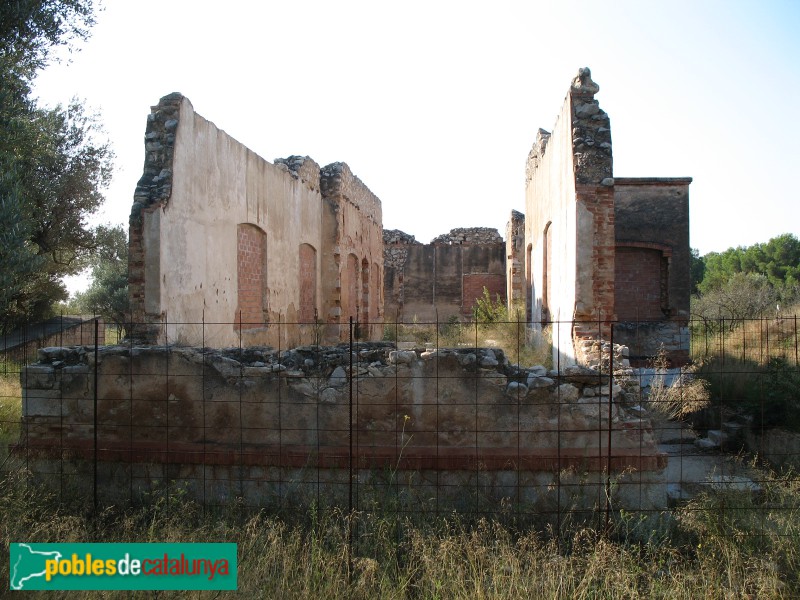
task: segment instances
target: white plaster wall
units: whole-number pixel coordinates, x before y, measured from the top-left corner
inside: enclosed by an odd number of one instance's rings
[[[160,294],[161,313],[167,312],[167,341],[183,344],[214,346],[238,345],[241,338],[233,325],[237,308],[237,224],[254,223],[266,232],[268,306],[271,321],[295,319],[299,304],[298,273],[300,244],[307,243],[317,249],[318,261],[321,254],[321,199],[317,185],[307,183],[261,158],[207,120],[195,113],[190,102],[183,98],[175,145],[172,195],[158,217]]]
[[[552,236],[549,278],[549,306],[551,319],[558,323],[553,329],[554,362],[562,364],[575,362],[570,323],[575,311],[578,220],[576,198],[571,124],[571,97],[567,95],[540,162],[526,188],[526,240],[532,243],[533,323],[540,321],[544,289],[543,281],[544,265],[544,229],[548,222],[552,222],[548,235]]]

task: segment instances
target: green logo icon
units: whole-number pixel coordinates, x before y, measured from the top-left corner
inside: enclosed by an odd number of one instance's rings
[[[181,543],[132,544],[116,543],[111,544],[91,543],[12,543],[9,548],[10,564],[10,590],[237,590],[237,545],[232,543],[207,543],[203,544]]]

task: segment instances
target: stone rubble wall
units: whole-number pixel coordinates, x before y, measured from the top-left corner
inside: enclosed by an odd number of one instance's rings
[[[473,227],[469,228],[457,228],[451,229],[449,233],[441,234],[429,242],[433,245],[440,244],[452,245],[465,244],[492,244],[503,243],[503,238],[496,229],[483,227]]]
[[[383,229],[384,258],[384,266],[396,269],[401,269],[405,266],[408,256],[408,245],[421,245],[421,243],[416,241],[414,236],[406,233],[400,230],[389,230]]]
[[[496,499],[519,492],[532,499],[546,496],[555,475],[570,472],[577,483],[592,480],[601,485],[606,468],[632,484],[629,502],[637,502],[643,492],[651,509],[662,503],[664,456],[658,451],[650,423],[630,407],[638,403],[638,389],[627,368],[610,377],[605,371],[574,365],[556,373],[539,366],[525,368],[510,364],[499,348],[454,348],[399,350],[389,343],[358,343],[351,358],[348,345],[333,347],[306,346],[279,353],[269,347],[219,350],[175,347],[103,347],[96,364],[91,347],[41,349],[40,362],[23,368],[23,416],[21,450],[44,469],[60,457],[77,461],[93,458],[94,379],[97,375],[98,458],[110,480],[124,471],[143,494],[153,483],[144,473],[175,476],[200,494],[197,478],[211,470],[213,483],[230,491],[243,483],[234,479],[237,468],[245,471],[253,503],[281,492],[292,475],[301,482],[318,481],[347,483],[351,384],[354,396],[355,465],[375,474],[393,469],[427,486],[447,480],[456,485],[486,485],[485,493]],[[611,449],[605,446],[611,426]]]

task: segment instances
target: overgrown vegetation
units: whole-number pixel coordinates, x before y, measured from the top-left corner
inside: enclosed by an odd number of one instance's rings
[[[800,310],[800,240],[792,234],[784,234],[761,244],[745,247],[730,248],[722,253],[710,253],[702,257],[693,251],[692,272],[696,293],[692,300],[692,355],[701,366],[697,374],[708,381],[712,399],[723,402],[732,412],[751,417],[756,426],[781,426],[800,432],[800,364],[798,360],[797,314]]]
[[[0,4],[0,265],[0,333],[5,333],[24,323],[46,318],[52,314],[53,303],[67,298],[63,277],[81,272],[87,265],[87,260],[102,242],[86,220],[99,209],[103,199],[101,192],[110,180],[113,156],[96,116],[88,112],[77,100],[51,108],[38,106],[30,89],[38,71],[50,62],[53,50],[87,38],[94,21],[93,0],[16,0]]]
[[[647,407],[662,416],[671,419],[681,420],[709,406],[710,402],[709,382],[704,378],[696,376],[698,369],[697,365],[688,366],[671,384],[667,384],[665,375],[669,366],[669,361],[666,353],[662,347],[657,357],[653,361],[651,366],[657,370],[650,387],[650,391],[648,395]]]
[[[526,321],[524,306],[514,305],[510,311],[503,300],[498,296],[493,300],[488,290],[484,286],[482,297],[475,302],[472,321],[462,322],[455,314],[442,323],[421,323],[415,318],[412,323],[387,323],[384,327],[384,339],[399,342],[412,342],[420,346],[441,347],[501,347],[511,362],[525,366],[542,365],[550,368],[552,364],[552,344],[550,327],[543,330],[531,330]]]
[[[792,314],[786,309],[800,300],[800,240],[792,234],[784,234],[761,244],[744,247],[731,248],[721,253],[712,252],[701,257],[693,250],[691,270],[694,295],[691,312],[695,318],[712,323],[719,319],[727,319],[729,327],[733,328],[745,320],[767,316],[779,318],[783,314]]]
[[[20,433],[22,405],[19,372],[20,367],[16,363],[5,361],[0,363],[0,466],[7,460],[9,444],[18,443]]]
[[[362,512],[352,515],[352,530],[358,534],[350,540],[351,523],[344,512],[310,509],[301,513],[272,514],[248,512],[236,503],[212,512],[186,500],[154,495],[150,506],[134,509],[107,508],[94,519],[77,510],[65,508],[20,477],[7,475],[0,483],[1,551],[8,552],[9,542],[235,542],[239,549],[238,595],[272,598],[560,598],[572,600],[608,598],[793,598],[800,594],[800,515],[797,508],[798,482],[791,478],[768,478],[762,497],[733,493],[705,495],[674,511],[663,527],[649,531],[646,539],[627,537],[626,531],[637,524],[636,516],[620,515],[615,531],[606,537],[581,527],[559,536],[536,528],[521,529],[484,518],[470,521],[454,516],[420,521],[398,515],[380,516]],[[150,598],[151,592],[84,592],[82,597],[125,598]],[[8,581],[8,555],[0,558],[0,577]],[[216,592],[195,592],[191,597],[208,598],[235,595]],[[50,598],[70,597],[71,592],[38,592]]]
[[[778,426],[800,432],[800,373],[797,323],[795,318],[771,318],[747,319],[735,321],[722,320],[694,323],[692,334],[692,353],[697,365],[697,375],[707,381],[712,400],[718,404],[724,404],[728,412],[750,417],[755,426],[773,427]],[[795,313],[798,307],[792,307],[786,312]]]

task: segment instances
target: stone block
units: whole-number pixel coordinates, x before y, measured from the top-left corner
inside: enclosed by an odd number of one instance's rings
[[[60,390],[43,390],[33,389],[31,390],[23,390],[23,400],[22,413],[24,417],[43,416],[61,416],[63,409],[63,401]]]
[[[22,368],[20,372],[20,382],[23,388],[34,389],[51,389],[56,385],[57,378],[55,369],[49,365],[42,365],[34,364]]]

